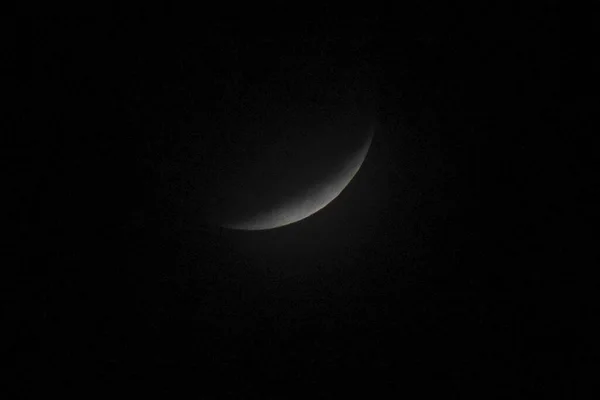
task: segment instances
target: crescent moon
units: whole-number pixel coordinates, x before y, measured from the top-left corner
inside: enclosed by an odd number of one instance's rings
[[[333,201],[348,185],[360,169],[366,157],[372,141],[373,129],[371,129],[364,144],[357,150],[349,156],[339,170],[320,182],[315,184],[306,191],[303,196],[298,197],[276,207],[258,213],[244,220],[222,225],[223,227],[231,229],[252,231],[273,229],[292,224],[307,218],[321,210]]]

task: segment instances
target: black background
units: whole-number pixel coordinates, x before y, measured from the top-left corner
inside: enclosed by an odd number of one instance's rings
[[[24,153],[18,164],[19,194],[18,267],[5,274],[9,339],[3,343],[16,372],[15,387],[22,392],[83,387],[92,391],[122,387],[154,393],[187,392],[209,398],[288,398],[306,395],[329,398],[355,393],[440,393],[455,399],[473,391],[484,397],[527,397],[549,389],[568,395],[580,385],[569,373],[580,360],[580,343],[565,338],[585,321],[585,308],[572,309],[564,298],[577,282],[573,269],[552,266],[570,258],[563,242],[547,239],[555,227],[568,218],[559,204],[569,193],[552,187],[568,175],[550,154],[559,124],[558,95],[560,80],[557,10],[550,4],[534,9],[504,3],[498,6],[436,7],[408,5],[388,10],[363,10],[347,17],[327,8],[303,11],[248,10],[237,16],[203,10],[150,9],[43,10],[28,18],[31,113],[24,123],[31,133],[18,138]],[[278,73],[287,76],[308,65],[316,65],[324,71],[313,83],[317,92],[347,66],[361,74],[377,95],[377,129],[365,165],[337,201],[313,217],[279,230],[260,232],[230,231],[204,225],[192,200],[204,201],[216,171],[236,166],[235,150],[252,144],[254,138],[230,128],[243,112],[241,92]]]

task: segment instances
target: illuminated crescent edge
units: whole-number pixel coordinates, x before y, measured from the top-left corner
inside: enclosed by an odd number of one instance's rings
[[[330,177],[327,182],[321,182],[310,187],[302,199],[282,204],[268,211],[262,212],[257,214],[243,222],[223,225],[226,228],[241,230],[264,230],[282,227],[303,220],[321,210],[333,201],[348,185],[357,173],[362,165],[365,159],[371,144],[373,135],[373,129],[371,129],[366,142],[351,158],[349,162],[334,177]]]

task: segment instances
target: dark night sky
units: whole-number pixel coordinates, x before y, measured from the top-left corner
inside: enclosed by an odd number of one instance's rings
[[[553,387],[563,391],[573,386],[566,373],[578,350],[556,346],[576,318],[556,295],[558,282],[564,292],[572,277],[541,260],[560,259],[565,250],[542,238],[563,216],[556,209],[561,193],[549,203],[543,192],[551,183],[544,146],[553,140],[559,85],[557,11],[549,5],[533,10],[508,5],[461,9],[407,5],[395,10],[363,12],[360,17],[288,15],[277,20],[209,16],[174,10],[46,12],[30,18],[33,116],[25,122],[34,134],[23,138],[22,189],[17,269],[7,273],[6,301],[10,328],[4,349],[13,356],[17,387],[26,392],[42,384],[52,388],[110,388],[121,386],[163,393],[185,390],[207,398],[291,398],[301,394],[334,399],[344,393],[438,391],[453,399],[475,390],[487,399],[505,390],[520,399]],[[274,133],[257,134],[265,124],[286,124],[286,111],[301,120],[306,110],[343,102],[353,93],[366,93],[377,125],[372,147],[360,172],[338,199],[315,216],[280,230],[248,232],[222,230],[202,223],[202,208],[219,178],[243,165],[244,154],[255,154],[277,137]],[[549,168],[555,178],[564,178],[558,168]]]

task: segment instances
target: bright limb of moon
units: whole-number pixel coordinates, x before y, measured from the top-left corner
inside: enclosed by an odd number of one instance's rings
[[[242,222],[222,225],[227,228],[242,230],[266,230],[285,226],[302,220],[316,213],[325,207],[340,195],[357,173],[365,159],[371,144],[373,133],[372,129],[364,145],[350,156],[339,171],[311,187],[302,195],[285,203],[265,211],[260,212]]]

